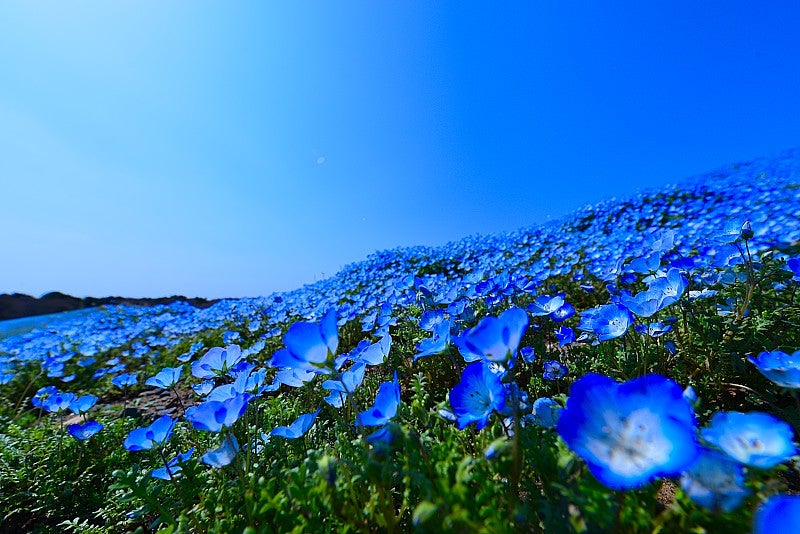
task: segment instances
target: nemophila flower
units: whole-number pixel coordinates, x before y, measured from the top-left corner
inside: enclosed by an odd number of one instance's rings
[[[388,355],[391,348],[392,340],[391,336],[387,333],[376,343],[368,345],[365,349],[357,354],[356,359],[367,364],[372,366],[382,364]]]
[[[751,493],[744,485],[744,475],[742,465],[733,461],[723,454],[713,450],[701,448],[701,453],[693,464],[681,475],[680,484],[684,492],[696,503],[715,512],[729,512],[737,508],[743,499]]]
[[[88,394],[80,397],[76,398],[70,403],[69,407],[72,412],[79,415],[85,414],[90,409],[94,406],[98,399],[95,395]]]
[[[295,439],[304,436],[314,423],[317,416],[321,409],[321,408],[314,412],[301,415],[293,422],[288,426],[279,426],[273,429],[269,434],[271,436],[277,436],[289,439]]]
[[[657,271],[659,269],[661,260],[661,254],[658,252],[652,252],[636,258],[631,261],[628,266],[633,272],[644,274]]]
[[[402,430],[397,424],[390,422],[385,425],[365,438],[366,442],[379,447],[387,447],[391,445],[398,436],[402,434]]]
[[[111,380],[112,384],[121,389],[125,389],[132,386],[136,385],[138,381],[136,373],[123,373],[118,375]]]
[[[800,388],[800,350],[790,354],[777,350],[770,352],[762,352],[757,357],[749,356],[748,360],[755,365],[762,374],[777,385],[785,388],[796,389]]]
[[[789,459],[798,452],[792,440],[793,434],[791,427],[786,423],[766,413],[756,412],[743,413],[739,412],[718,412],[713,415],[709,426],[701,431],[702,438],[710,444],[720,449],[731,458],[745,465],[763,469],[771,468]]]
[[[47,411],[53,413],[62,413],[68,409],[70,405],[77,397],[72,393],[66,392],[56,392],[55,394],[49,395],[41,400],[41,406]]]
[[[79,440],[86,440],[104,428],[104,426],[96,421],[89,421],[82,424],[73,424],[69,425],[68,430],[69,434]]]
[[[196,429],[214,432],[218,432],[224,427],[231,427],[241,416],[245,412],[251,396],[247,393],[243,394],[238,394],[224,401],[206,401],[197,406],[191,407],[186,410],[185,417]]]
[[[709,238],[712,242],[721,243],[733,243],[739,239],[742,235],[743,226],[748,222],[734,219],[726,222],[721,229],[719,229],[711,234]]]
[[[497,362],[505,362],[516,356],[517,349],[529,321],[527,313],[522,308],[510,308],[497,317],[488,316],[483,318],[476,327],[467,330],[459,336],[455,337],[453,341],[458,347],[465,359],[473,355],[479,355],[483,360]]]
[[[277,372],[275,378],[275,382],[284,384],[291,387],[299,387],[313,379],[316,374],[315,372],[300,369],[286,368]]]
[[[486,426],[493,410],[503,410],[505,406],[505,389],[502,382],[502,375],[493,371],[487,362],[479,361],[469,364],[463,371],[461,380],[450,393],[449,399],[460,430],[473,422],[477,423],[476,428],[479,430]]]
[[[231,434],[227,434],[224,438],[221,446],[216,449],[211,450],[205,453],[201,458],[202,462],[214,468],[220,468],[229,465],[236,456],[239,450],[239,444],[235,437]]]
[[[546,428],[555,429],[559,418],[563,408],[560,404],[551,398],[544,397],[535,400],[532,407],[532,413],[522,418],[524,423],[531,423]]]
[[[172,435],[173,429],[176,421],[167,415],[163,415],[147,427],[143,427],[132,430],[123,442],[124,447],[130,451],[138,451],[151,449],[155,446],[164,444]]]
[[[649,317],[656,313],[659,309],[661,296],[660,292],[652,291],[643,291],[633,296],[627,291],[622,291],[619,300],[620,304],[624,306],[639,317]]]
[[[344,400],[348,394],[352,394],[364,379],[366,367],[366,363],[360,362],[352,365],[350,369],[341,373],[339,378],[335,380],[330,379],[323,382],[322,388],[332,392],[324,399],[328,404],[338,408],[342,406]]]
[[[271,367],[298,369],[315,372],[333,372],[334,359],[338,345],[338,335],[335,310],[330,310],[322,319],[319,324],[308,322],[298,322],[293,324],[284,336],[285,348],[278,351],[274,354],[270,362]]]
[[[661,322],[655,322],[648,324],[640,324],[634,326],[634,330],[641,335],[653,338],[658,338],[674,329],[672,325],[667,325]]]
[[[756,510],[754,518],[754,534],[782,534],[796,531],[798,525],[800,525],[800,496],[778,495],[774,495],[768,499]]]
[[[151,477],[166,480],[171,480],[181,476],[182,468],[180,464],[184,463],[192,456],[195,449],[192,447],[185,453],[176,455],[175,457],[168,461],[165,467],[156,469],[151,472]]]
[[[373,406],[358,415],[358,420],[361,425],[366,426],[380,426],[385,424],[396,415],[400,401],[400,390],[397,373],[395,370],[393,381],[389,382],[385,382],[380,385]]]
[[[200,383],[192,385],[192,389],[197,395],[204,396],[209,394],[214,388],[214,384],[215,384],[214,380],[206,380]]]
[[[422,340],[416,347],[419,352],[414,357],[414,361],[418,360],[419,358],[439,353],[445,350],[449,344],[451,339],[450,333],[451,325],[451,321],[447,319],[432,325],[433,332],[431,337]]]
[[[656,292],[660,294],[659,309],[662,309],[675,303],[681,297],[688,286],[688,280],[679,269],[672,267],[664,274],[654,278],[649,284],[648,291]]]
[[[224,348],[218,347],[213,347],[203,356],[197,361],[192,364],[192,375],[201,379],[210,379],[227,374],[232,369],[243,359],[241,348],[237,345],[229,345]]]
[[[800,257],[796,257],[787,259],[787,266],[792,273],[794,281],[800,281]]]
[[[441,309],[434,309],[423,312],[418,323],[419,327],[424,330],[432,332],[436,326],[445,320],[444,314]]]
[[[562,347],[575,341],[576,337],[573,329],[569,327],[565,326],[560,326],[555,332],[556,337],[558,340],[559,346],[563,346]]]
[[[31,399],[31,404],[36,407],[43,408],[43,401],[49,397],[58,393],[58,389],[54,386],[45,386],[38,389]]]
[[[533,363],[535,360],[535,352],[533,347],[527,346],[519,349],[519,353],[523,360],[524,361],[529,364]]]
[[[537,297],[532,304],[528,305],[526,309],[535,317],[540,316],[548,316],[556,311],[566,303],[564,292],[552,296],[548,295],[542,295]]]
[[[235,341],[237,341],[241,337],[239,332],[233,331],[226,331],[223,335],[223,343],[227,345],[231,345]]]
[[[630,311],[626,307],[613,303],[592,308],[583,312],[581,318],[578,328],[595,336],[598,342],[609,340],[623,336],[633,322],[633,318]]]
[[[601,483],[613,489],[630,489],[640,487],[660,476],[675,476],[690,466],[699,453],[696,437],[695,418],[691,405],[683,398],[682,388],[675,382],[659,375],[648,375],[619,384],[606,376],[590,373],[573,382],[566,407],[561,413],[557,426],[558,432],[572,450],[586,462],[589,469]]]
[[[16,375],[13,373],[0,373],[0,385],[4,385],[10,383]]]
[[[543,378],[547,380],[556,380],[564,377],[568,372],[568,368],[566,365],[554,360],[544,362],[543,366],[544,366]]]
[[[174,368],[169,367],[165,367],[156,375],[146,380],[145,385],[152,386],[162,389],[168,389],[174,386],[179,380],[183,369],[182,365]]]

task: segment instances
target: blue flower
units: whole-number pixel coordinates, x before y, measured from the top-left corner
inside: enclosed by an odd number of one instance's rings
[[[576,337],[574,332],[572,328],[562,325],[554,332],[557,338],[560,346],[562,347],[575,341]]]
[[[322,319],[320,324],[308,322],[297,322],[292,325],[284,336],[285,348],[278,351],[274,354],[270,362],[271,367],[288,368],[317,372],[333,372],[334,364],[334,359],[338,345],[338,335],[335,310],[330,310]]]
[[[69,407],[72,412],[76,414],[81,415],[85,413],[94,406],[98,399],[95,395],[88,394],[82,396],[75,399],[70,403]]]
[[[619,384],[606,376],[589,373],[573,383],[567,405],[557,424],[558,432],[573,451],[586,461],[589,470],[604,484],[613,489],[628,489],[640,487],[660,476],[674,476],[690,466],[699,453],[695,435],[695,417],[691,406],[683,397],[681,387],[673,381],[659,375],[648,375]]]
[[[495,318],[490,316],[483,318],[477,326],[464,332],[461,336],[454,338],[454,342],[459,348],[463,356],[468,360],[478,354],[484,361],[505,362],[515,356],[519,344],[529,321],[527,313],[522,308],[511,308]]]
[[[86,440],[104,428],[105,426],[95,421],[89,421],[82,424],[73,424],[69,425],[68,430],[69,434],[79,440]]]
[[[246,410],[250,397],[246,392],[245,394],[236,394],[232,397],[224,401],[206,401],[195,407],[191,407],[186,410],[185,417],[196,429],[214,432],[218,432],[224,427],[231,427]]]
[[[449,399],[458,423],[458,428],[462,429],[473,422],[477,423],[476,427],[479,431],[486,425],[493,410],[502,410],[505,406],[505,389],[502,383],[500,374],[494,372],[486,362],[478,361],[467,366],[463,372],[461,380],[450,393]]]
[[[222,445],[216,449],[211,450],[205,453],[201,458],[204,463],[215,468],[220,468],[230,464],[236,456],[239,450],[239,445],[234,435],[228,434],[223,439]]]
[[[178,464],[181,464],[188,460],[192,455],[195,449],[192,447],[185,453],[177,455],[166,463],[166,467],[155,469],[151,472],[151,477],[165,480],[169,480],[177,478],[181,475],[182,467]]]
[[[438,353],[444,351],[450,343],[451,336],[450,335],[451,321],[448,319],[432,324],[432,337],[421,340],[416,348],[419,352],[414,357],[414,361],[422,357]]]
[[[112,384],[121,389],[125,389],[134,385],[137,384],[138,380],[136,373],[123,373],[118,375],[111,380]]]
[[[796,389],[800,388],[800,350],[796,351],[790,355],[781,351],[777,350],[770,352],[762,352],[757,357],[749,356],[748,360],[755,365],[762,374],[777,385],[785,388]]]
[[[562,406],[551,398],[543,397],[534,401],[531,414],[525,416],[523,419],[526,423],[530,422],[539,426],[552,429],[556,428],[560,415],[563,410]]]
[[[717,451],[701,448],[701,453],[693,464],[681,476],[680,484],[684,492],[697,504],[715,512],[723,511],[729,512],[737,508],[743,499],[751,493],[744,485],[743,467]]]
[[[545,295],[538,296],[532,304],[528,305],[526,309],[535,317],[542,316],[548,316],[554,313],[566,303],[564,293],[560,293],[553,296]]]
[[[138,428],[131,431],[125,439],[123,444],[126,449],[130,451],[138,451],[151,449],[156,445],[164,444],[171,436],[176,421],[167,415],[163,415],[147,427]]]
[[[792,440],[793,434],[791,427],[786,423],[766,413],[756,412],[745,413],[737,412],[718,412],[713,415],[709,426],[702,430],[701,435],[706,442],[717,447],[730,457],[743,464],[754,467],[768,469],[785,461],[798,452]]]
[[[157,375],[146,380],[145,385],[152,386],[163,389],[168,389],[174,386],[178,381],[181,375],[183,369],[182,365],[174,368],[166,367],[161,370]]]
[[[777,534],[795,532],[798,525],[800,525],[800,496],[778,495],[774,495],[761,505],[756,511],[754,519],[754,534]]]
[[[519,349],[519,353],[523,360],[525,362],[529,364],[535,362],[535,352],[533,347],[527,346]]]
[[[568,372],[568,367],[560,362],[553,360],[544,362],[544,369],[543,378],[547,380],[556,380],[564,377]]]
[[[41,401],[41,406],[48,412],[61,414],[69,408],[76,398],[74,394],[68,392],[64,393],[60,392],[56,392],[43,398]]]
[[[397,373],[395,370],[393,381],[389,382],[385,382],[380,385],[373,406],[358,415],[358,420],[362,426],[381,426],[385,424],[396,415],[400,400],[400,390]]]
[[[341,407],[346,396],[353,393],[362,382],[364,378],[366,367],[366,362],[360,362],[352,365],[350,369],[341,373],[339,380],[327,380],[323,382],[322,388],[332,392],[324,399],[328,404],[338,408]]]
[[[271,431],[269,435],[282,437],[288,439],[295,439],[304,436],[314,423],[317,416],[321,409],[316,410],[318,411],[301,415],[293,422],[288,426],[278,426]]]
[[[54,386],[46,386],[39,388],[32,398],[31,400],[31,404],[36,407],[40,408],[44,408],[43,404],[45,399],[51,396],[58,394],[58,389]]]
[[[226,374],[243,359],[241,348],[237,345],[228,345],[225,349],[218,347],[213,347],[202,357],[196,362],[192,363],[192,375],[201,379],[211,379]]]
[[[613,303],[592,308],[583,312],[578,328],[584,331],[589,332],[595,336],[598,342],[609,340],[623,336],[633,322],[633,318],[630,311],[626,307]]]

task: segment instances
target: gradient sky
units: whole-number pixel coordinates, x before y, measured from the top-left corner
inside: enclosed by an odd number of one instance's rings
[[[38,295],[56,290],[77,295],[240,297],[263,295],[321,279],[376,250],[409,245],[438,245],[472,234],[505,231],[559,217],[582,205],[677,181],[725,164],[770,155],[800,144],[800,1],[520,2],[503,6],[465,2],[345,1],[240,2],[183,1],[45,2],[21,0],[0,2],[0,291]]]

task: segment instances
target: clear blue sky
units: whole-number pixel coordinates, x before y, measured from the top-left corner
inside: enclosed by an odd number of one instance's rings
[[[475,2],[336,1],[254,2],[191,1],[39,2],[20,0],[0,4],[0,292],[42,293],[57,290],[81,296],[257,296],[315,281],[376,250],[416,244],[437,245],[469,235],[509,230],[561,216],[585,204],[674,181],[732,162],[775,153],[800,144],[800,1],[743,2],[520,2],[503,7]]]

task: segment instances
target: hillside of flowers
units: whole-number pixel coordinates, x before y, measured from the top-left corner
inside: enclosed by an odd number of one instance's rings
[[[264,297],[222,301],[204,310],[180,303],[150,307],[108,306],[0,341],[0,532],[727,532],[790,532],[800,528],[800,395],[800,149],[774,157],[730,165],[672,186],[588,206],[559,221],[503,234],[469,237],[442,247],[401,248],[378,252],[323,281]]]

